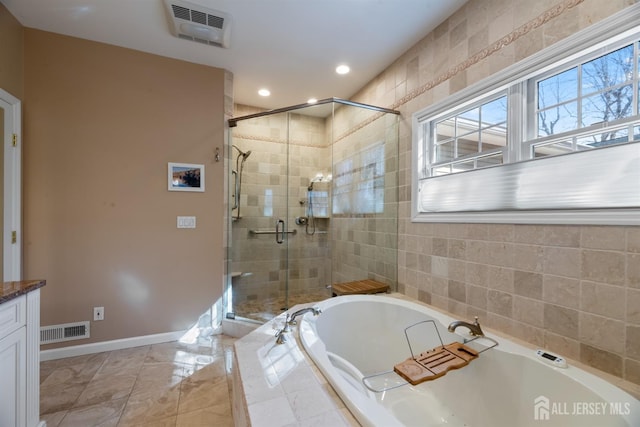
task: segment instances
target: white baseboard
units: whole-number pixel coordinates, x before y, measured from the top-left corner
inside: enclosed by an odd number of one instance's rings
[[[157,334],[107,341],[66,347],[40,351],[40,361],[44,361],[82,355],[97,353],[147,345],[175,341],[179,340],[188,331],[180,331]]]

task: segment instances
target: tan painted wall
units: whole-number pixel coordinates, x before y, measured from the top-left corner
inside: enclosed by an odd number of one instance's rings
[[[42,326],[91,319],[94,306],[105,306],[105,321],[93,322],[91,341],[71,341],[70,345],[182,330],[194,324],[200,315],[221,296],[223,271],[223,163],[214,162],[215,147],[223,148],[224,128],[224,70],[188,63],[104,44],[33,30],[25,29],[24,166],[24,277],[47,279],[42,295]],[[167,162],[205,164],[205,193],[171,192],[167,191]],[[177,215],[197,216],[197,229],[176,229]]]
[[[0,88],[10,93],[16,97],[22,99],[23,95],[23,27],[7,9],[0,2]]]
[[[353,100],[400,110],[399,244],[398,271],[399,290],[409,296],[429,303],[462,318],[480,317],[481,323],[640,385],[640,227],[556,226],[500,224],[435,224],[411,222],[411,120],[412,114],[545,48],[568,36],[636,3],[632,0],[540,0],[470,0],[466,5],[409,50],[357,94]]]

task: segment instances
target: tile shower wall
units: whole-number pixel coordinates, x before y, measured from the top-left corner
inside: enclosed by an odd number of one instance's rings
[[[405,294],[466,318],[477,315],[487,325],[640,385],[640,227],[455,224],[412,223],[410,219],[411,177],[411,114],[507,67],[564,38],[634,4],[633,0],[546,0],[533,2],[528,0],[470,0],[466,5],[409,50],[351,99],[396,109],[403,113],[400,125],[399,222],[398,288]]]
[[[384,169],[384,179],[365,189],[353,191],[347,199],[348,208],[340,206],[332,218],[332,243],[333,282],[337,283],[368,279],[373,279],[389,285],[391,289],[395,289],[397,282],[397,166],[398,162],[397,133],[397,117],[393,115],[381,115],[371,111],[343,107],[336,111],[335,120],[332,124],[335,137],[333,149],[334,161],[334,186],[341,178],[340,165],[345,161],[350,167],[345,176],[355,179],[372,168],[374,162]],[[363,159],[366,152],[381,146],[376,157],[367,159]],[[371,210],[376,204],[381,211]],[[376,188],[381,188],[376,194]]]

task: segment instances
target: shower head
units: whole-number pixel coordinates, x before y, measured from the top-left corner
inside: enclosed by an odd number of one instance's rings
[[[314,183],[323,181],[324,177],[322,173],[320,173],[315,176],[315,177],[311,179],[308,187],[308,191],[313,191],[313,189]]]
[[[248,152],[243,152],[240,148],[235,145],[233,145],[231,146],[237,150],[238,150],[240,156],[242,156],[243,160],[244,160],[249,157],[250,153],[251,155],[251,150],[246,151]]]

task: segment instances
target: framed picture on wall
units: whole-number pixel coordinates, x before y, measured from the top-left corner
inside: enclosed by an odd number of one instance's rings
[[[204,192],[205,188],[205,176],[204,165],[197,164],[177,163],[170,163],[168,165],[168,191],[181,191]]]

